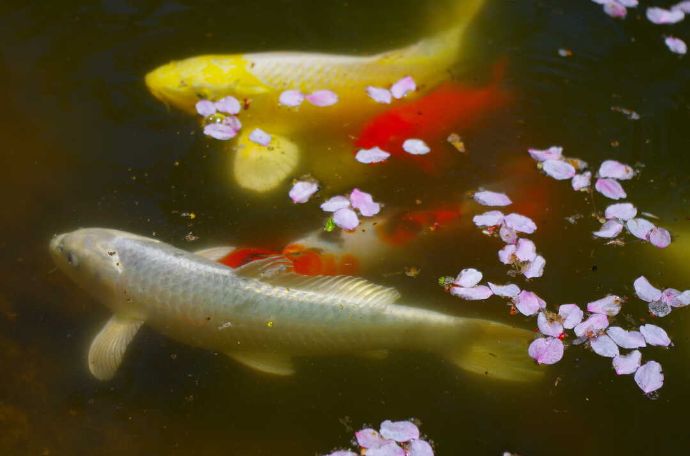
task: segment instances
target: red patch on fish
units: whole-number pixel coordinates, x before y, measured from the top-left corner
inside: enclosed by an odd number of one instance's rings
[[[353,275],[359,272],[359,262],[352,254],[327,253],[320,250],[299,244],[290,244],[281,252],[292,261],[294,270],[296,273],[304,275]]]
[[[395,157],[403,156],[407,159],[414,160],[427,171],[432,171],[448,158],[441,155],[442,151],[450,152],[449,146],[444,144],[448,136],[454,132],[462,134],[474,127],[491,112],[507,104],[511,97],[499,84],[505,69],[505,62],[501,61],[494,68],[494,82],[487,86],[478,88],[455,82],[445,82],[420,98],[405,103],[399,104],[367,121],[355,142],[357,149],[381,148]],[[404,141],[412,138],[424,140],[431,146],[432,150],[428,155],[418,156],[410,155],[403,151],[402,146]]]
[[[278,252],[267,249],[257,248],[239,248],[230,252],[230,253],[218,260],[218,262],[232,268],[236,268],[256,260],[279,254]]]

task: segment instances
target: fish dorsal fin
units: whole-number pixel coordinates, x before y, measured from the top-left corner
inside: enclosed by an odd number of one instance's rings
[[[258,371],[274,375],[287,376],[294,374],[295,371],[292,360],[289,356],[280,354],[268,353],[228,353],[227,355],[238,362]]]
[[[204,249],[194,252],[195,254],[203,257],[212,261],[216,262],[223,258],[236,249],[232,246],[218,246]]]
[[[128,345],[134,337],[144,321],[125,318],[115,315],[110,319],[96,336],[90,346],[88,357],[89,368],[94,377],[100,380],[109,380],[114,376],[122,360]]]
[[[379,305],[390,304],[399,299],[400,295],[396,289],[375,284],[363,278],[348,276],[308,276],[292,273],[284,273],[270,278],[267,282],[277,286],[304,291],[317,292],[331,298],[341,298],[350,302],[354,301],[365,305]]]
[[[266,280],[276,276],[290,273],[293,269],[293,263],[286,257],[282,255],[273,255],[268,257],[252,261],[246,264],[234,269],[236,274],[245,277]]]

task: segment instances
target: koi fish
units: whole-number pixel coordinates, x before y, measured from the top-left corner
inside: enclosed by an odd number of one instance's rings
[[[238,142],[243,144],[245,152],[234,159],[235,167],[242,170],[234,173],[238,183],[244,188],[259,192],[268,191],[278,186],[297,166],[294,148],[288,138],[296,129],[323,128],[325,118],[339,122],[346,117],[351,123],[359,117],[364,118],[381,109],[381,105],[368,98],[366,91],[367,86],[389,86],[404,76],[412,76],[420,88],[433,86],[447,78],[448,70],[457,60],[465,29],[485,0],[453,0],[456,10],[448,15],[457,19],[451,28],[403,48],[365,56],[328,54],[303,52],[265,52],[227,55],[202,55],[168,63],[157,68],[146,75],[145,82],[151,94],[166,104],[193,113],[195,105],[200,99],[218,100],[230,95],[242,100],[247,108],[240,115],[244,127]],[[306,103],[301,106],[297,115],[293,109],[280,106],[278,100],[281,93],[289,89],[309,93],[324,89],[334,91],[340,99],[336,104],[326,107],[315,107]],[[260,127],[277,139],[277,143],[270,146],[274,154],[273,160],[258,160],[256,152],[264,152],[266,148],[248,141],[247,136],[254,127]],[[282,144],[290,149],[290,153],[283,154]],[[244,166],[241,162],[251,160],[251,164]]]
[[[91,343],[88,356],[89,370],[100,381],[112,378],[122,362],[128,346],[143,324],[181,343],[216,351],[258,371],[282,376],[294,374],[294,358],[310,356],[360,355],[379,354],[395,349],[437,353],[469,372],[510,381],[534,381],[542,374],[525,354],[525,347],[533,337],[530,331],[487,320],[458,317],[430,310],[396,303],[401,296],[395,289],[378,285],[354,276],[303,276],[295,273],[289,260],[279,255],[256,260],[234,269],[218,263],[215,249],[199,254],[187,252],[157,240],[111,229],[91,228],[58,235],[50,243],[50,251],[59,269],[114,313]]]
[[[494,80],[490,85],[478,88],[455,82],[445,82],[422,97],[393,107],[375,116],[364,125],[355,142],[356,149],[366,149],[378,147],[393,155],[413,160],[428,170],[433,170],[433,165],[442,162],[439,152],[448,149],[443,144],[452,130],[465,131],[475,126],[491,112],[506,105],[510,98],[508,92],[499,85],[505,68],[505,62],[500,62],[494,69]],[[431,144],[435,154],[431,155],[416,156],[405,153],[402,147],[404,141],[411,138],[421,139]]]

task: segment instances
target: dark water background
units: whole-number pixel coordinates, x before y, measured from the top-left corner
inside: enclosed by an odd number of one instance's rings
[[[81,226],[107,226],[150,235],[189,249],[225,243],[276,246],[319,225],[323,218],[316,205],[296,210],[282,190],[257,198],[230,183],[222,150],[201,136],[195,119],[164,107],[147,93],[142,75],[163,62],[202,53],[291,49],[359,53],[389,49],[417,39],[442,2],[264,0],[217,2],[112,0],[99,2],[4,2],[0,9],[0,163],[2,167],[0,236],[0,454],[150,454],[315,455],[349,443],[353,429],[385,419],[418,418],[440,455],[471,454],[496,455],[507,449],[524,455],[639,454],[689,454],[687,411],[690,404],[690,310],[679,310],[661,322],[677,345],[672,350],[646,349],[643,356],[662,362],[667,382],[655,401],[644,396],[630,377],[616,377],[607,360],[575,347],[537,384],[515,386],[470,375],[433,356],[400,353],[384,361],[349,359],[304,360],[294,378],[276,379],[252,372],[219,355],[177,344],[145,328],[138,334],[116,379],[104,384],[89,377],[85,351],[108,313],[55,271],[46,250],[51,235]],[[411,206],[413,200],[439,201],[505,177],[501,163],[533,146],[564,145],[567,153],[595,164],[609,157],[644,166],[640,177],[625,186],[632,202],[657,215],[678,239],[665,253],[635,242],[622,247],[605,246],[589,237],[597,223],[587,216],[572,226],[563,217],[592,212],[583,196],[529,169],[549,197],[534,238],[548,262],[545,277],[529,286],[552,303],[586,302],[609,293],[632,295],[632,279],[643,273],[655,284],[690,289],[690,127],[690,63],[665,50],[662,37],[668,31],[690,39],[688,21],[672,27],[653,26],[638,8],[624,21],[614,21],[590,1],[516,1],[489,0],[467,36],[463,79],[482,79],[496,60],[506,57],[510,65],[505,82],[517,96],[517,103],[466,138],[471,154],[436,178],[393,168],[369,176],[365,188],[390,205]],[[508,316],[505,307],[493,302],[469,305],[441,293],[435,279],[468,266],[479,267],[490,280],[505,281],[505,268],[494,259],[498,244],[473,231],[438,239],[366,276],[399,288],[404,294],[445,312],[493,318],[532,328],[534,321]],[[389,274],[407,264],[422,267],[418,279]],[[631,122],[610,106],[633,108],[642,118]],[[631,316],[644,318],[644,305],[632,298]],[[573,57],[558,57],[558,48],[572,49]],[[194,211],[194,221],[180,215]],[[199,240],[184,240],[191,231]]]

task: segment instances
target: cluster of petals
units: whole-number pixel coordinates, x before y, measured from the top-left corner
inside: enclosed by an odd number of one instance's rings
[[[416,90],[416,84],[413,78],[408,75],[391,85],[390,89],[379,87],[369,86],[366,88],[368,96],[378,103],[386,104],[390,104],[394,98],[399,99],[404,98],[407,94]]]
[[[487,299],[493,295],[492,289],[487,286],[478,284],[483,279],[483,274],[479,271],[473,268],[467,268],[462,270],[450,284],[450,293],[453,295],[466,300],[483,300]]]
[[[634,282],[634,288],[637,296],[642,300],[648,303],[649,312],[653,315],[659,317],[664,317],[671,313],[672,309],[690,305],[690,290],[686,290],[682,292],[676,289],[671,288],[667,288],[663,291],[653,286],[644,276],[640,276]]]
[[[627,14],[627,8],[633,8],[638,6],[638,0],[591,0],[594,2],[603,5],[604,12],[608,15],[614,18],[625,18]]]
[[[591,172],[585,171],[587,167],[587,163],[579,159],[566,157],[562,155],[563,148],[559,146],[552,146],[543,150],[531,148],[527,151],[533,159],[538,162],[538,165],[543,172],[549,176],[557,180],[566,180],[570,179],[573,189],[578,191],[588,189],[591,184]]]
[[[649,21],[655,24],[674,24],[684,20],[685,14],[690,8],[686,2],[682,2],[675,5],[668,9],[657,7],[649,7],[646,11],[646,16]]]
[[[314,194],[319,190],[319,186],[317,182],[310,178],[294,181],[292,188],[289,192],[289,196],[294,204],[302,204],[307,202],[311,197]]]
[[[420,438],[420,433],[418,427],[410,421],[399,421],[395,422],[387,420],[381,423],[379,431],[371,428],[366,428],[356,432],[355,437],[360,451],[356,453],[348,450],[338,450],[330,453],[326,456],[357,456],[362,453],[371,456],[433,456],[434,452],[430,444],[426,441]]]
[[[630,166],[614,160],[605,160],[600,166],[598,173],[598,177],[595,183],[595,189],[604,196],[610,199],[617,200],[628,197],[626,193],[619,181],[632,179],[635,174],[634,170]]]
[[[615,238],[622,232],[624,228],[631,234],[639,239],[646,241],[659,248],[664,248],[671,244],[671,234],[664,228],[658,227],[646,219],[637,216],[638,211],[636,207],[630,203],[617,203],[606,207],[605,214],[606,221],[599,230],[593,233],[594,237],[610,239]]]
[[[203,99],[198,101],[195,106],[197,113],[206,119],[210,118],[210,122],[205,125],[203,130],[204,134],[219,140],[228,140],[235,137],[242,127],[241,122],[236,116],[241,110],[241,104],[237,99],[231,96],[227,96],[215,102]]]
[[[349,230],[354,230],[360,223],[356,210],[363,216],[370,217],[379,213],[381,207],[379,203],[374,202],[372,195],[355,188],[347,197],[340,195],[331,198],[326,201],[320,206],[322,210],[333,213],[333,222],[342,229]]]
[[[390,153],[378,147],[373,147],[368,149],[361,149],[357,151],[355,158],[358,162],[366,164],[380,163],[388,159],[391,155]],[[404,141],[402,147],[405,152],[414,155],[424,155],[429,153],[431,149],[429,147],[423,140],[415,138],[411,138]]]
[[[330,90],[317,90],[309,94],[305,94],[297,90],[286,90],[279,95],[279,104],[288,107],[299,107],[305,100],[311,104],[318,107],[324,107],[333,105],[338,102],[338,95],[334,92]]]

